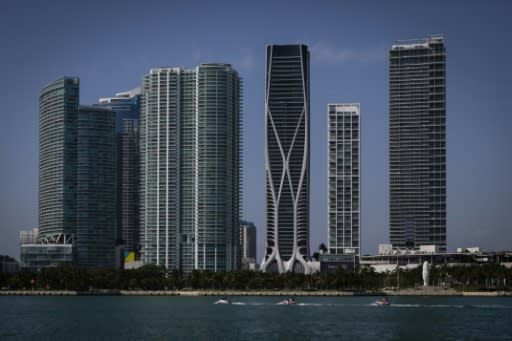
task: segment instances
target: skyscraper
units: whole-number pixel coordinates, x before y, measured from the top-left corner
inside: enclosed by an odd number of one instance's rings
[[[256,263],[256,227],[253,222],[244,221],[240,221],[240,243],[241,261],[242,269],[250,269],[251,265],[255,267]]]
[[[84,267],[112,267],[114,262],[114,245],[115,211],[114,203],[115,193],[115,145],[114,134],[115,116],[111,110],[93,107],[79,107],[79,78],[65,77],[51,83],[40,92],[40,149],[39,172],[39,245],[28,249],[36,259],[39,253],[43,258],[53,249],[52,244],[66,245],[64,258]]]
[[[263,271],[274,272],[284,272],[288,271],[308,273],[312,270],[308,264],[309,256],[309,51],[306,45],[267,45],[266,62],[265,123],[266,135],[266,150],[265,157],[266,179],[266,198],[267,232],[266,251],[261,267]]]
[[[115,132],[115,113],[108,109],[91,106],[80,106],[78,111],[77,134],[77,200],[76,207],[77,211],[76,234],[75,242],[78,265],[86,267],[114,267],[114,253],[116,233],[115,228],[115,216],[116,212],[115,201],[115,161],[116,155]]]
[[[52,82],[42,89],[40,96],[39,143],[39,208],[38,212],[39,228],[39,239],[47,238],[61,234],[72,235],[76,230],[76,182],[77,162],[76,158],[77,140],[77,120],[79,101],[79,78],[65,77]]]
[[[390,54],[390,242],[396,247],[419,248],[420,245],[437,245],[441,251],[446,251],[446,132],[445,46],[443,37],[436,36],[424,39],[398,42],[391,47]]]
[[[241,80],[236,71],[228,64],[203,64],[193,69],[167,68],[152,69],[144,78],[143,95],[140,126],[141,144],[140,240],[142,249],[142,261],[190,272],[194,269],[217,271],[229,271],[239,268],[239,211],[241,159],[240,143],[241,107]]]
[[[360,104],[328,104],[328,224],[329,228],[328,243],[328,250],[329,254],[341,255],[345,254],[360,257],[361,227],[361,177],[360,132]]]
[[[139,239],[139,124],[140,107],[141,95],[141,89],[137,88],[126,92],[117,93],[115,97],[105,98],[99,99],[99,106],[111,109],[116,113],[116,146],[117,150],[116,169],[116,241],[124,246],[125,251],[138,251]]]

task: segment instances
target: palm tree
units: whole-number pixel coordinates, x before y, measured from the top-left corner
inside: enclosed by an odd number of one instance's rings
[[[323,254],[327,252],[328,250],[325,244],[323,243],[322,242],[319,246],[320,255],[321,254]]]

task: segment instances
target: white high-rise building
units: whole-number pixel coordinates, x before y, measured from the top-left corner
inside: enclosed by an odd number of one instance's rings
[[[360,258],[361,229],[361,159],[360,148],[361,144],[360,133],[360,104],[328,104],[328,253],[335,255],[353,255]]]
[[[140,230],[141,260],[146,264],[155,264],[182,270],[186,273],[196,269],[215,271],[230,271],[239,268],[239,208],[241,174],[241,80],[236,71],[228,64],[203,64],[193,69],[169,68],[152,69],[144,78],[142,105],[140,123],[140,166],[141,187],[140,194]]]

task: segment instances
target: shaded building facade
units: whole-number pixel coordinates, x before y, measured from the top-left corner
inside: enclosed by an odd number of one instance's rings
[[[99,99],[99,106],[113,110],[116,116],[116,147],[117,151],[116,164],[116,239],[118,245],[122,245],[125,252],[138,252],[139,244],[139,125],[140,108],[141,96],[141,89],[137,88],[126,92],[117,93],[115,97],[103,98]]]
[[[309,122],[309,51],[306,45],[268,45],[266,53],[265,121],[266,218],[267,230],[265,255],[260,269],[269,272],[284,272],[289,271],[307,273],[311,271],[308,264],[309,258]]]
[[[91,106],[79,106],[77,129],[77,217],[75,242],[78,265],[86,267],[113,267],[116,232],[115,216],[116,212],[115,199],[115,192],[116,188],[115,181],[116,154],[115,133],[115,113],[108,109]]]
[[[241,261],[242,269],[250,269],[251,267],[255,267],[257,254],[256,251],[256,245],[257,241],[256,236],[256,227],[253,222],[244,221],[240,221],[240,243]]]
[[[40,92],[40,130],[39,189],[39,221],[38,242],[27,248],[21,247],[23,265],[24,251],[31,253],[31,257],[42,264],[52,264],[51,255],[64,249],[64,260],[85,267],[113,267],[115,220],[115,137],[114,133],[115,117],[111,110],[93,107],[79,107],[79,79],[75,77],[64,77],[51,83]]]
[[[155,264],[188,272],[197,269],[216,271],[230,271],[239,268],[239,222],[241,175],[241,80],[236,71],[228,64],[203,64],[193,69],[169,68],[152,69],[144,78],[142,105],[140,125],[141,148],[140,171],[141,180],[140,203],[140,228],[141,260],[146,264]]]
[[[79,79],[74,77],[64,77],[53,82],[42,89],[39,101],[40,106],[39,129],[39,206],[38,210],[39,238],[45,238],[59,234],[71,234],[75,232],[77,219],[76,210],[77,134],[79,95]]]
[[[390,63],[390,198],[390,241],[394,247],[418,249],[420,245],[437,245],[442,253],[446,250],[446,101],[445,46],[443,37],[431,37],[424,39],[396,42],[389,51]]]

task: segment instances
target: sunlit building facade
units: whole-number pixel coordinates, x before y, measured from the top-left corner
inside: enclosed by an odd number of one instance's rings
[[[203,64],[193,69],[169,68],[152,69],[144,78],[143,95],[140,125],[141,147],[140,237],[142,261],[147,264],[163,265],[168,268],[179,269],[187,273],[195,269],[215,271],[229,271],[237,269],[240,263],[239,240],[239,224],[241,169],[241,80],[237,72],[228,64]]]
[[[328,111],[328,243],[328,253],[332,255],[352,255],[356,258],[360,258],[361,228],[361,159],[360,148],[361,144],[360,133],[360,104],[328,104]]]
[[[256,248],[257,241],[256,238],[257,234],[256,227],[253,222],[244,221],[240,221],[240,243],[241,261],[241,265],[242,269],[248,269],[255,268],[256,264],[256,259],[257,255]]]
[[[442,253],[446,250],[446,98],[445,47],[443,37],[436,36],[423,39],[397,42],[390,49],[390,207],[390,241],[394,247],[418,249],[422,245],[437,245]]]

